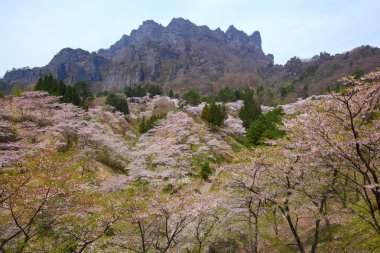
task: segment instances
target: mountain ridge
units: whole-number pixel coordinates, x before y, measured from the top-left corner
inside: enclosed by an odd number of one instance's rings
[[[225,62],[230,63],[235,53],[246,54],[254,59],[245,58],[252,61],[249,65],[264,65],[260,61],[267,64],[273,61],[271,54],[267,56],[262,52],[260,35],[257,31],[249,35],[231,26],[224,33],[221,29],[212,30],[206,26],[198,26],[188,20],[181,18],[174,18],[166,27],[151,20],[144,21],[140,27],[131,31],[130,35],[123,35],[120,40],[116,42],[107,49],[100,49],[96,52],[91,53],[80,49],[63,49],[55,55],[51,61],[44,67],[12,71],[6,73],[4,77],[5,82],[12,85],[17,84],[25,86],[37,81],[40,76],[50,72],[58,79],[72,83],[80,79],[93,83],[100,82],[108,89],[112,85],[119,87],[134,85],[145,81],[162,82],[169,82],[174,79],[181,80],[183,75],[187,77],[209,74],[222,74],[229,71],[236,63],[225,65]],[[200,65],[207,69],[199,70]],[[234,60],[240,60],[241,55]]]
[[[126,86],[132,86],[142,83],[152,82],[181,93],[189,89],[196,89],[204,94],[210,94],[224,86],[230,85],[235,88],[249,86],[262,86],[280,89],[285,82],[292,82],[295,88],[290,100],[293,101],[307,90],[305,95],[321,94],[334,86],[337,78],[356,72],[370,72],[380,65],[380,51],[377,47],[363,46],[341,54],[332,55],[325,53],[315,56],[309,61],[304,61],[296,57],[290,58],[285,65],[274,64],[274,56],[263,52],[260,32],[256,31],[250,35],[237,29],[232,25],[224,32],[219,28],[212,30],[206,26],[198,26],[187,19],[179,18],[174,18],[166,27],[151,20],[146,20],[138,28],[131,31],[129,35],[124,35],[107,49],[100,49],[96,52],[89,52],[82,49],[65,48],[58,52],[46,66],[29,69],[25,68],[7,72],[3,79],[2,91],[15,85],[25,87],[37,82],[38,78],[46,74],[52,73],[53,77],[71,84],[81,80],[87,81],[94,92],[109,90],[119,90]]]

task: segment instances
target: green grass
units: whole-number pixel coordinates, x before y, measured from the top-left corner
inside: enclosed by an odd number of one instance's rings
[[[226,138],[225,136],[225,141],[231,146],[232,150],[236,153],[240,152],[242,149],[246,148],[244,144],[244,140],[243,138],[239,138],[235,136],[227,136]]]
[[[380,252],[380,235],[375,232],[370,226],[358,217],[350,217],[345,224],[341,225],[331,226],[330,228],[322,230],[321,233],[320,243],[318,247],[318,252],[358,252],[363,253],[376,252]]]

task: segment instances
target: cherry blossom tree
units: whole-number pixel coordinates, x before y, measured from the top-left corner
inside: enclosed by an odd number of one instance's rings
[[[380,213],[380,186],[379,182],[380,130],[379,110],[380,88],[380,72],[374,72],[364,76],[359,80],[352,77],[343,78],[341,82],[346,87],[341,93],[334,93],[329,96],[317,101],[310,100],[300,108],[301,115],[286,123],[286,128],[298,133],[303,138],[298,138],[298,144],[307,147],[313,152],[309,154],[315,156],[321,164],[337,173],[342,180],[339,180],[341,190],[336,186],[336,198],[341,201],[346,208],[360,217],[380,233],[379,217]],[[347,202],[347,193],[355,192],[360,200]]]
[[[0,250],[4,252],[11,250],[15,252],[21,252],[29,245],[32,240],[49,227],[58,223],[60,219],[67,209],[66,205],[61,205],[62,202],[71,202],[76,198],[75,191],[82,185],[81,178],[71,166],[69,159],[60,159],[55,155],[53,150],[41,150],[42,158],[29,159],[28,163],[15,167],[5,168],[1,171],[0,178],[1,185],[0,188],[1,195],[0,206],[2,210],[0,214],[1,219],[0,228],[1,231]]]

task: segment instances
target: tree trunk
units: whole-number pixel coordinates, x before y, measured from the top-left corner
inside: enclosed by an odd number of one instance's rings
[[[287,213],[286,215],[286,219],[288,223],[292,233],[297,243],[297,245],[301,253],[305,253],[305,250],[301,241],[295,228],[290,216]]]

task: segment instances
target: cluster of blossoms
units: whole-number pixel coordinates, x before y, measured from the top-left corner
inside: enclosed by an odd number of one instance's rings
[[[243,123],[241,119],[228,114],[228,116],[226,120],[224,122],[224,126],[227,133],[231,134],[240,135],[242,136],[246,134],[246,130],[243,126]]]
[[[184,108],[185,111],[195,116],[200,116],[204,107],[206,104],[206,102],[204,102],[200,103],[200,104],[196,106],[186,105]]]
[[[323,100],[329,101],[331,99],[331,95],[313,95],[313,96],[303,99],[299,98],[296,102],[288,104],[282,105],[281,106],[286,114],[294,115],[295,114],[302,110],[302,109],[308,105],[313,105],[314,101],[318,101]]]
[[[170,114],[155,127],[140,137],[139,142],[131,150],[130,155],[132,162],[127,167],[130,177],[134,179],[141,177],[154,181],[166,179],[173,182],[192,173],[192,157],[202,151],[210,154],[217,153],[221,155],[231,155],[232,151],[230,146],[224,141],[221,135],[217,134],[213,134],[202,124],[196,123],[186,112],[176,112]],[[198,147],[195,153],[192,147]]]
[[[290,230],[300,252],[306,252],[308,247],[304,242],[303,231],[314,232],[313,240],[310,252],[315,252],[319,243],[318,238],[322,224],[327,227],[330,222],[342,222],[342,212],[356,215],[369,225],[375,233],[380,234],[379,218],[380,192],[379,176],[380,146],[380,122],[379,118],[380,84],[380,71],[363,76],[360,80],[348,77],[341,80],[347,89],[339,93],[312,97],[283,107],[288,115],[283,126],[287,133],[286,138],[273,141],[271,146],[259,147],[252,151],[240,153],[236,165],[225,169],[231,175],[227,180],[230,184],[240,215],[248,217],[248,223],[253,227],[264,214],[279,212]],[[247,231],[253,234],[253,244],[257,247],[260,230]],[[281,227],[271,221],[272,230],[277,236]],[[357,195],[357,200],[346,197],[351,193]]]
[[[110,150],[120,156],[125,156],[127,153],[127,146],[123,141],[123,135],[132,133],[125,130],[127,128],[127,124],[123,116],[117,112],[109,112],[99,108],[90,109],[88,113],[82,109],[71,104],[65,104],[59,103],[59,97],[50,96],[45,92],[25,92],[24,96],[4,99],[0,101],[3,109],[0,116],[1,124],[1,131],[2,135],[10,137],[12,133],[16,138],[1,143],[1,162],[3,166],[12,164],[12,162],[19,162],[34,154],[38,154],[39,150],[47,147],[54,143],[58,150],[65,150],[70,147],[74,141],[97,148],[100,146]]]
[[[131,118],[136,119],[144,117],[147,118],[155,114],[165,114],[179,107],[179,100],[164,96],[159,96],[157,95],[152,98],[148,96],[140,98],[137,97],[129,98],[129,102],[130,114]]]

